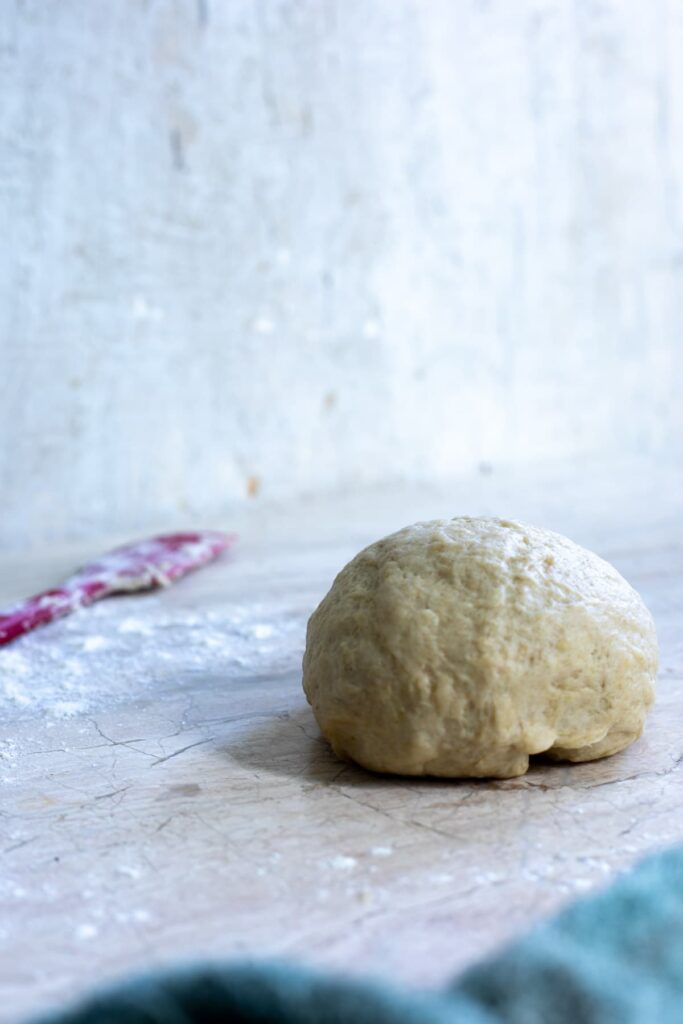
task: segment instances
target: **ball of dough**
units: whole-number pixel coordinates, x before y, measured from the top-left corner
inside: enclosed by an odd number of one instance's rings
[[[364,549],[341,571],[309,622],[303,668],[303,686],[321,729],[337,754],[378,772],[455,777],[514,777],[528,771],[529,755],[543,753],[553,758],[584,762],[623,750],[641,734],[646,714],[653,701],[659,651],[653,621],[641,598],[610,564],[559,534],[504,519],[459,517],[412,525]]]

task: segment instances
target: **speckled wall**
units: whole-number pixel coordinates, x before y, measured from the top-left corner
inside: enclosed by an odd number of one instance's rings
[[[683,422],[680,386],[683,366],[683,5],[676,0],[272,0],[6,0],[0,13],[0,499],[0,548],[179,522],[223,522],[234,504],[387,480],[441,478],[491,464],[617,451],[654,453],[680,444]]]

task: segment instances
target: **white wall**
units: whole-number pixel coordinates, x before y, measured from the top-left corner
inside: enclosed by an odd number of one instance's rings
[[[0,548],[175,522],[222,522],[261,480],[260,499],[389,479],[443,477],[478,465],[595,452],[654,452],[680,443],[683,301],[683,6],[678,0],[83,0],[4,0],[0,14]]]

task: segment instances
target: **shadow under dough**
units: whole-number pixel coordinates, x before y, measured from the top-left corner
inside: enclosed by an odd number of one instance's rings
[[[350,762],[340,761],[321,734],[310,709],[307,705],[292,711],[282,712],[224,745],[221,750],[232,760],[250,771],[318,783],[330,783],[343,775],[345,784],[354,781],[366,781],[374,777],[371,773]]]
[[[368,788],[396,785],[416,787],[470,787],[506,790],[556,789],[568,785],[581,785],[588,770],[595,786],[596,765],[601,764],[606,768],[604,782],[616,781],[623,772],[620,754],[600,762],[576,763],[550,761],[542,755],[532,756],[527,775],[509,779],[455,779],[377,774],[336,756],[321,734],[309,707],[305,705],[290,711],[282,712],[222,745],[220,749],[229,759],[255,774],[265,773],[282,778],[289,778],[315,784],[335,784]]]

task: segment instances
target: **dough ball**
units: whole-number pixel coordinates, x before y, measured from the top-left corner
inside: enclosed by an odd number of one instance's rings
[[[641,734],[646,714],[653,701],[658,654],[654,622],[640,597],[610,564],[557,533],[502,519],[460,517],[449,520],[417,523],[367,547],[344,568],[309,621],[302,682],[317,721],[336,753],[378,772],[455,777],[514,777],[528,771],[529,755],[543,753],[557,759],[584,761],[607,756],[625,748]]]

